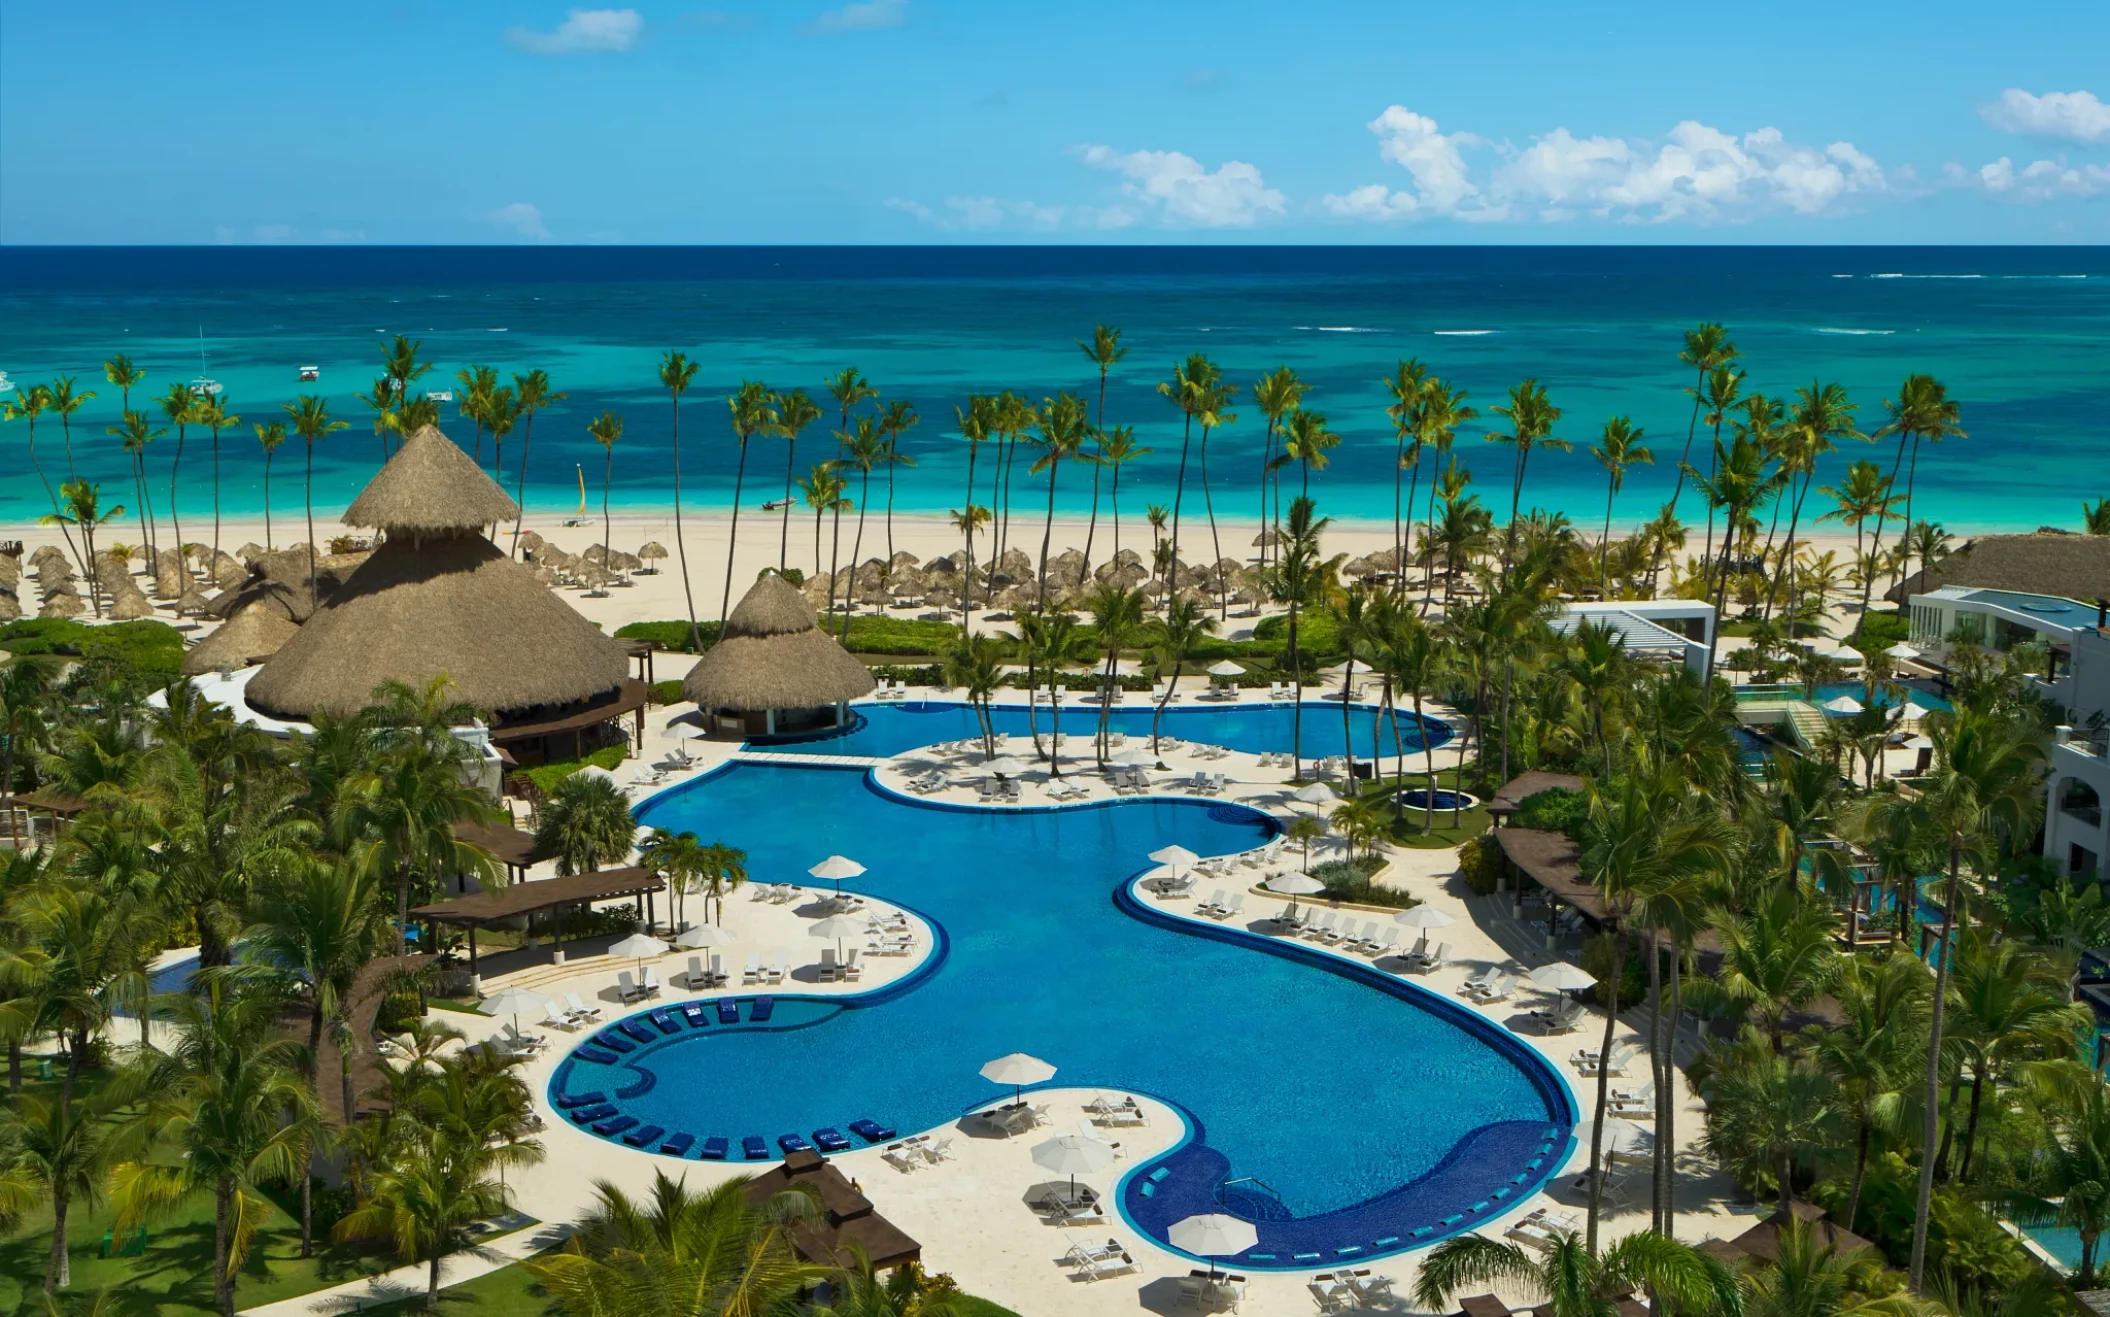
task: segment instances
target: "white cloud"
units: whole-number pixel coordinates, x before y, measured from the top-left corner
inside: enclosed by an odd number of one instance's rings
[[[1020,227],[1043,230],[1059,228],[1072,218],[1087,223],[1097,223],[1095,215],[1089,208],[1076,208],[1025,201],[983,196],[947,196],[939,210],[912,199],[889,196],[884,203],[887,207],[902,211],[933,227],[953,231],[975,231]]]
[[[524,202],[515,202],[484,214],[482,218],[499,227],[511,230],[521,238],[532,240],[548,240],[553,236],[546,226],[537,206]]]
[[[515,47],[533,54],[618,53],[630,50],[635,44],[643,25],[642,16],[636,9],[571,9],[565,21],[552,31],[542,32],[522,27],[507,28],[505,39]]]
[[[810,31],[820,35],[899,27],[907,20],[907,0],[860,0],[820,14],[809,26]]]
[[[2040,159],[2018,169],[2009,157],[2004,156],[1965,177],[1965,181],[1974,182],[1990,194],[2014,201],[2034,202],[2073,197],[2090,197],[2110,190],[2110,166],[2089,164],[2076,166],[2060,161]]]
[[[2016,134],[2085,143],[2110,141],[2110,108],[2089,91],[2051,92],[2039,96],[2018,88],[2008,88],[1997,101],[1980,107],[1980,116],[1993,127]]]
[[[1123,153],[1101,144],[1075,147],[1071,153],[1089,167],[1118,173],[1126,179],[1121,192],[1178,227],[1249,227],[1265,215],[1282,214],[1286,199],[1281,191],[1267,187],[1259,169],[1243,161],[1226,161],[1213,171],[1205,170],[1197,160],[1182,153],[1141,150]]]
[[[1678,123],[1660,142],[1575,134],[1563,126],[1536,138],[1525,148],[1490,143],[1468,132],[1442,133],[1435,120],[1395,104],[1368,125],[1384,159],[1407,170],[1412,188],[1395,191],[1377,183],[1320,198],[1323,209],[1341,218],[1379,222],[1432,216],[1488,222],[1524,217],[1559,223],[1583,214],[1637,223],[1737,221],[1770,209],[1814,216],[1832,211],[1850,194],[1886,191],[1890,184],[1879,164],[1846,141],[1820,148],[1788,142],[1777,129],[1761,128],[1740,137],[1692,120]],[[1478,148],[1493,152],[1495,163],[1478,178],[1466,152]]]
[[[282,244],[294,241],[297,237],[297,231],[291,226],[283,224],[268,224],[255,226],[252,231],[252,241],[261,244]]]

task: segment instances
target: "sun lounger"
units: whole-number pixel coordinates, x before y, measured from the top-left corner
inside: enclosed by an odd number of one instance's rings
[[[581,1045],[573,1050],[572,1055],[579,1059],[599,1064],[610,1065],[615,1064],[621,1059],[616,1053],[602,1050],[588,1045]]]
[[[748,1017],[749,1021],[755,1023],[766,1022],[772,1018],[774,1007],[774,997],[769,995],[759,995],[754,998]]]
[[[510,1021],[501,1024],[501,1035],[506,1045],[516,1051],[532,1054],[547,1046],[547,1040],[538,1035],[520,1032]]]
[[[644,989],[641,988],[629,970],[618,971],[618,990],[620,999],[626,1003],[640,998],[645,995]]]
[[[1497,967],[1491,965],[1471,975],[1460,986],[1458,990],[1461,995],[1475,995],[1484,989],[1501,975]]]
[[[593,1126],[596,1133],[606,1137],[616,1135],[640,1123],[635,1116],[621,1115],[603,1121]]]
[[[744,986],[758,983],[762,974],[760,953],[749,953],[744,966],[742,982]]]
[[[614,1116],[618,1112],[618,1108],[605,1102],[600,1102],[576,1107],[567,1113],[574,1122],[583,1125],[591,1125]]]
[[[554,1001],[545,1001],[544,1014],[540,1023],[546,1026],[561,1028],[570,1031],[576,1030],[580,1024],[578,1019],[561,1010]]]
[[[776,984],[783,982],[788,969],[788,955],[781,950],[773,954],[764,972],[764,979],[767,983]]]
[[[649,1017],[655,1025],[659,1027],[663,1034],[670,1035],[679,1031],[680,1026],[665,1007],[655,1009],[649,1013]]]
[[[1640,1050],[1639,1045],[1631,1042],[1621,1042],[1614,1045],[1602,1066],[1604,1073],[1613,1077],[1623,1076],[1626,1072],[1626,1067]],[[1578,1052],[1573,1061],[1585,1075],[1593,1076],[1599,1073],[1599,1060],[1594,1050]]]
[[[1396,952],[1399,935],[1397,927],[1385,927],[1382,932],[1382,936],[1375,942],[1366,947],[1366,952],[1374,961]]]
[[[921,1164],[919,1156],[903,1144],[896,1143],[888,1146],[882,1154],[882,1159],[904,1173],[911,1172]]]
[[[861,981],[862,968],[858,961],[859,949],[854,946],[845,949],[843,962],[839,968],[839,977],[848,981]]]
[[[934,1165],[953,1158],[950,1148],[953,1141],[950,1136],[934,1139],[926,1138],[915,1145],[927,1163]]]
[[[567,1110],[604,1103],[607,1095],[601,1090],[593,1090],[579,1094],[560,1094],[554,1100],[558,1108]]]
[[[1230,901],[1219,909],[1216,916],[1219,921],[1228,921],[1240,915],[1243,911],[1245,899],[1245,893],[1241,892],[1233,896]]]
[[[883,1125],[869,1118],[862,1118],[849,1123],[848,1127],[851,1131],[871,1144],[883,1143],[898,1137],[893,1127]]]
[[[704,1140],[699,1156],[705,1160],[725,1160],[729,1149],[729,1140],[723,1136],[710,1136]]]
[[[616,1027],[629,1035],[639,1043],[649,1043],[656,1041],[657,1035],[642,1021],[634,1017],[619,1022]]]
[[[636,1042],[619,1031],[614,1026],[595,1037],[596,1045],[622,1053],[628,1053],[635,1050]]]
[[[641,986],[646,996],[658,996],[662,990],[662,986],[657,979],[653,967],[648,965],[643,968],[643,976]]]
[[[1410,963],[1417,972],[1428,973],[1444,967],[1448,964],[1449,948],[1448,943],[1438,943],[1435,949],[1423,956],[1416,958]]]
[[[1490,1004],[1507,1000],[1517,982],[1512,976],[1505,974],[1497,974],[1489,984],[1469,994],[1473,1000],[1483,1004]]]
[[[1125,1252],[1113,1252],[1090,1259],[1080,1264],[1077,1274],[1079,1278],[1089,1281],[1136,1272],[1138,1265],[1132,1256]]]
[[[821,948],[818,970],[818,977],[823,981],[830,982],[835,981],[838,975],[835,948],[831,946]]]
[[[685,1156],[694,1142],[694,1135],[683,1132],[678,1132],[668,1137],[661,1145],[659,1151],[664,1154],[678,1157]]]
[[[663,1127],[656,1125],[646,1125],[622,1134],[623,1141],[631,1146],[640,1147],[659,1139],[664,1135],[665,1131]]]
[[[785,1153],[808,1151],[813,1151],[813,1145],[801,1135],[794,1133],[788,1133],[778,1137],[777,1144]]]
[[[599,1006],[585,1004],[576,991],[566,993],[565,1004],[570,1015],[579,1020],[594,1020],[600,1018],[602,1011]]]
[[[684,978],[684,985],[692,990],[707,986],[708,978],[704,965],[703,956],[691,956],[688,960],[687,969]]]
[[[683,1017],[692,1028],[703,1028],[707,1026],[708,1017],[703,1006],[700,1002],[691,1001],[682,1005],[680,1009]]]
[[[852,1141],[834,1127],[826,1127],[813,1131],[812,1142],[820,1151],[827,1153],[844,1151],[853,1147]]]
[[[718,1022],[722,1024],[736,1024],[740,1022],[738,999],[727,997],[718,998],[716,1002]]]
[[[1504,1231],[1506,1237],[1540,1250],[1550,1249],[1561,1235],[1573,1232],[1578,1226],[1573,1216],[1539,1208]]]
[[[742,1138],[742,1149],[746,1160],[767,1160],[770,1156],[766,1141],[760,1136],[750,1136]]]
[[[1531,1013],[1533,1020],[1539,1024],[1541,1031],[1548,1034],[1572,1031],[1580,1027],[1583,1011],[1580,1003],[1564,998],[1560,1003],[1548,1008],[1540,1008]]]

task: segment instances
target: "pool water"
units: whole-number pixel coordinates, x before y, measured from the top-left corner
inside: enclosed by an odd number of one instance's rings
[[[1460,792],[1439,788],[1433,792],[1436,810],[1469,809],[1478,807],[1479,799],[1470,793]],[[1429,807],[1430,792],[1424,788],[1413,788],[1399,793],[1397,798],[1400,804],[1410,808],[1425,810]]]
[[[1818,685],[1814,702],[1820,705],[1841,696],[1847,696],[1866,705],[1870,703],[1868,688],[1860,682],[1843,682]],[[1923,712],[1951,709],[1950,702],[1937,695],[1908,686],[1903,688],[1907,703]],[[1896,695],[1894,690],[1879,684],[1875,692],[1874,705],[1889,708],[1895,701]]]
[[[886,757],[940,742],[979,737],[980,731],[972,706],[956,701],[911,701],[898,703],[859,703],[851,709],[859,721],[847,731],[808,739],[767,742],[770,750],[824,755]],[[1411,756],[1430,744],[1441,746],[1452,738],[1452,728],[1435,718],[1419,724],[1410,710],[1392,715],[1399,741],[1378,706],[1352,705],[1345,732],[1340,704],[1309,701],[1304,705],[1300,741],[1304,757],[1343,755],[1352,736],[1357,757],[1370,758],[1374,741],[1381,756],[1395,755],[1400,745]],[[1246,753],[1285,751],[1291,746],[1294,706],[1289,704],[1169,705],[1160,727],[1161,736],[1219,745]],[[1083,700],[1064,702],[1061,720],[1066,754],[1088,754],[1097,723],[1097,707]],[[993,705],[990,716],[995,730],[1024,738],[1035,721],[1044,735],[1055,726],[1050,709],[1043,703],[1032,720],[1025,705]],[[1132,738],[1149,736],[1154,710],[1146,704],[1125,704],[1112,710],[1110,728]]]
[[[761,1135],[776,1156],[776,1136],[871,1118],[907,1133],[944,1126],[1009,1094],[976,1074],[986,1060],[1020,1050],[1057,1065],[1057,1085],[1137,1091],[1175,1103],[1190,1119],[1192,1139],[1171,1155],[1093,1177],[1107,1191],[1121,1172],[1147,1172],[1127,1198],[1132,1224],[1161,1239],[1168,1222],[1145,1219],[1153,1206],[1210,1200],[1227,1180],[1257,1177],[1277,1202],[1249,1264],[1265,1266],[1272,1241],[1284,1266],[1310,1230],[1330,1231],[1369,1250],[1426,1225],[1420,1244],[1473,1225],[1471,1205],[1487,1210],[1493,1191],[1512,1202],[1559,1167],[1575,1109],[1564,1080],[1526,1047],[1471,1012],[1366,968],[1320,969],[1315,952],[1269,953],[1273,940],[1186,935],[1120,903],[1150,851],[1175,841],[1204,856],[1252,848],[1276,832],[1271,820],[1238,804],[1143,799],[1055,810],[981,810],[909,802],[876,790],[861,769],[740,764],[655,796],[638,810],[639,822],[743,846],[755,881],[795,880],[830,851],[854,856],[868,871],[843,885],[910,907],[942,930],[932,966],[861,1000],[780,998],[769,1026],[683,1028],[609,1067],[573,1058],[556,1071],[553,1092],[605,1090],[642,1122],[709,1137]],[[787,948],[795,965],[817,960],[819,945]]]

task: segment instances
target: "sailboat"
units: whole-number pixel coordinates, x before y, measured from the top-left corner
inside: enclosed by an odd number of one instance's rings
[[[200,373],[188,386],[193,394],[203,396],[216,396],[223,392],[223,384],[207,375],[206,353],[201,324],[199,328]]]

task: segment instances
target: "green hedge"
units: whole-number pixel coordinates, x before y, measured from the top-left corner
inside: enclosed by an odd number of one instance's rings
[[[850,619],[845,647],[853,653],[915,657],[936,657],[942,655],[958,636],[958,629],[950,623],[861,616]],[[619,638],[653,640],[660,648],[674,652],[691,652],[689,624],[684,620],[629,622],[613,633]],[[715,642],[719,629],[718,622],[703,622],[698,627],[706,647]]]
[[[626,745],[618,744],[595,751],[580,759],[554,762],[522,770],[546,795],[553,793],[562,780],[583,768],[590,766],[612,771],[627,758],[628,749]]]
[[[683,682],[679,678],[653,682],[648,688],[648,697],[654,705],[670,705],[680,702],[684,697],[682,691]]]
[[[184,650],[182,635],[167,623],[147,619],[93,626],[70,619],[31,618],[0,625],[0,648],[21,656],[57,656],[109,660],[129,666],[146,677],[172,681],[179,672]]]
[[[1533,794],[1520,802],[1513,820],[1514,825],[1523,828],[1564,833],[1577,840],[1587,816],[1588,798],[1585,792],[1561,788],[1553,788]]]
[[[1312,867],[1311,876],[1326,884],[1325,898],[1403,909],[1420,903],[1403,891],[1373,884],[1372,876],[1385,862],[1377,856],[1359,856],[1353,859],[1329,860]]]

